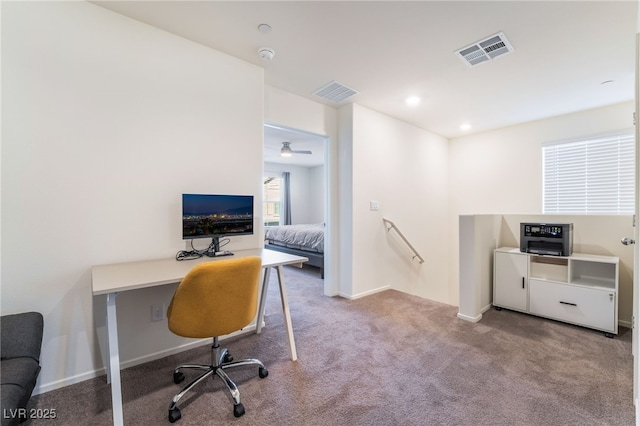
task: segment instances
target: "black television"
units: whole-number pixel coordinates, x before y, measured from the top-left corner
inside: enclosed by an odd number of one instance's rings
[[[182,194],[182,232],[183,240],[206,238],[212,238],[210,249],[216,252],[220,252],[220,238],[224,237],[253,234],[254,204],[252,195],[193,194],[192,194]]]

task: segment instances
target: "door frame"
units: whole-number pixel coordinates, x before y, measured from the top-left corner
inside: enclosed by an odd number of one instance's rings
[[[328,296],[334,296],[336,293],[332,266],[336,255],[331,249],[337,229],[334,225],[332,218],[332,205],[330,201],[333,195],[332,190],[332,185],[331,172],[332,168],[330,146],[331,148],[331,138],[327,135],[323,135],[288,126],[265,121],[262,128],[268,127],[293,133],[317,138],[323,142],[324,168],[323,175],[324,190],[323,203],[323,214],[325,226],[325,238],[324,245],[325,249],[324,256],[324,294]]]

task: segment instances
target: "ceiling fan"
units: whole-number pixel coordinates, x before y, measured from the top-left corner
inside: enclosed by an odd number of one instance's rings
[[[306,150],[292,150],[290,144],[292,143],[288,142],[282,142],[282,147],[280,151],[282,157],[289,157],[293,155],[291,154],[312,154],[312,151]]]

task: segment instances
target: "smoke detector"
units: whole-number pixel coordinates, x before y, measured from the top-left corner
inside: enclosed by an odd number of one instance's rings
[[[514,50],[504,34],[501,32],[461,49],[456,52],[456,55],[469,67],[475,66],[483,62],[490,61],[500,56],[513,52]]]
[[[272,27],[268,24],[262,23],[264,24],[261,24],[257,27],[260,32],[265,34],[270,32],[272,29]]]
[[[271,61],[275,55],[275,51],[273,49],[264,47],[259,49],[258,48],[258,52],[260,57],[263,61]]]

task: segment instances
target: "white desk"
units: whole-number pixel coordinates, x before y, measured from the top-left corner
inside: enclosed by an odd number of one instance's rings
[[[256,333],[260,333],[263,321],[267,291],[271,268],[277,269],[282,306],[288,338],[291,359],[296,361],[297,355],[283,273],[283,265],[299,264],[307,261],[309,258],[263,249],[234,251],[234,256],[227,256],[216,258],[205,257],[193,260],[178,261],[173,258],[93,266],[92,271],[92,291],[94,296],[106,294],[107,298],[107,323],[109,358],[109,364],[107,368],[107,380],[111,383],[113,418],[114,425],[123,425],[123,414],[116,309],[116,298],[119,293],[126,291],[175,283],[180,282],[185,275],[197,264],[210,261],[251,256],[260,256],[262,260],[262,266],[264,270],[262,289],[257,316]]]

